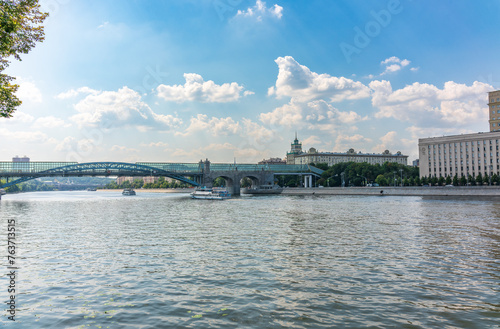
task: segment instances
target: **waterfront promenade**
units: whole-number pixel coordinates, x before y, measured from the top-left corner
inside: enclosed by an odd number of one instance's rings
[[[339,187],[311,188],[285,188],[282,194],[289,195],[368,195],[399,196],[442,196],[487,197],[500,197],[500,186],[494,186],[474,187],[470,186],[468,187],[347,187],[343,188]]]

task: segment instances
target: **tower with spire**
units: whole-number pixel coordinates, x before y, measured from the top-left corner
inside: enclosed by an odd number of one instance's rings
[[[297,136],[297,132],[295,132],[295,139],[291,145],[291,148],[290,152],[287,152],[287,157],[286,155],[287,163],[288,164],[295,164],[295,156],[303,153],[302,150],[302,145],[299,141]]]

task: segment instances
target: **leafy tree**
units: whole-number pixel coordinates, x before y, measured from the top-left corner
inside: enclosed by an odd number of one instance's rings
[[[452,183],[452,180],[450,176],[447,176],[445,180],[446,185],[448,185]]]
[[[15,93],[19,86],[11,83],[15,78],[2,73],[8,67],[9,63],[8,58],[12,56],[17,60],[21,60],[20,55],[28,53],[35,45],[36,42],[42,42],[44,39],[44,29],[41,25],[49,13],[41,12],[38,0],[16,0],[6,1],[4,0],[0,2],[0,117],[11,117],[16,108],[20,106],[22,102],[16,97]]]
[[[478,174],[475,179],[475,183],[478,185],[482,185],[483,181],[483,177],[481,173],[478,173]]]
[[[460,184],[461,186],[465,186],[467,184],[467,180],[465,176],[463,174],[460,179]]]
[[[456,173],[454,177],[453,176],[453,180],[452,182],[454,186],[458,186],[459,184],[458,177]]]
[[[490,176],[487,174],[485,174],[483,178],[483,184],[489,184],[490,182]]]
[[[131,183],[133,184],[131,184],[133,188],[139,189],[139,188],[143,187],[144,182],[143,179],[137,178]]]
[[[251,187],[252,183],[252,180],[250,178],[246,177],[245,177],[241,180],[240,185],[243,188],[247,187]]]
[[[420,186],[421,184],[421,180],[419,176],[416,176],[414,180],[414,185],[416,186]]]
[[[438,180],[438,184],[439,186],[443,186],[445,182],[445,178],[442,176],[440,176]]]
[[[434,176],[430,179],[430,183],[433,185],[431,186],[434,186],[438,184],[438,178],[435,176]]]
[[[381,186],[387,186],[387,180],[384,175],[378,175],[375,180],[375,183],[379,184]]]
[[[494,183],[494,185],[498,184],[499,178],[499,177],[496,173],[494,175],[493,173],[491,180],[493,185]]]

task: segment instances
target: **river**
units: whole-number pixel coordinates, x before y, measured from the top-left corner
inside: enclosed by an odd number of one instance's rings
[[[6,256],[13,250],[12,258],[2,257],[3,275],[0,282],[0,295],[3,304],[2,327],[22,328],[498,328],[500,320],[500,202],[493,200],[441,199],[417,197],[337,196],[279,196],[241,197],[223,201],[191,200],[187,194],[139,193],[135,196],[122,196],[119,192],[43,192],[5,195],[0,202],[1,253]],[[15,227],[15,248],[8,249],[8,227]],[[15,298],[14,321],[10,320],[8,311],[11,295]],[[15,292],[8,292],[10,280],[8,273],[15,273]]]

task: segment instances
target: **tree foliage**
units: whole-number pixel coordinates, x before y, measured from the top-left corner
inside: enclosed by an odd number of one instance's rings
[[[10,56],[21,61],[21,54],[26,54],[35,46],[36,42],[42,42],[44,39],[44,28],[41,24],[49,14],[41,12],[38,0],[2,0],[0,3],[0,117],[11,117],[16,108],[20,106],[22,102],[16,97],[15,93],[19,86],[11,82],[15,79],[3,73],[8,66]]]

